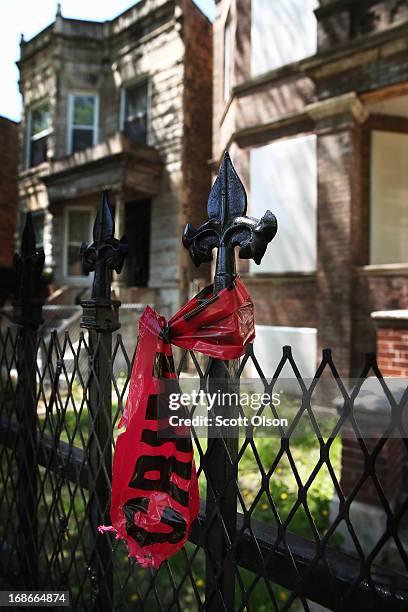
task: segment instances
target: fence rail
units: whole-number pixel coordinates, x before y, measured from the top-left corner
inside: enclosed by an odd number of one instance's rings
[[[35,245],[32,223],[28,214],[20,255],[16,260],[20,289],[14,307],[15,326],[0,331],[0,575],[1,587],[69,589],[73,610],[258,610],[312,609],[314,601],[333,610],[406,610],[408,606],[408,559],[405,542],[408,496],[394,507],[386,497],[377,472],[377,462],[390,437],[398,437],[405,458],[408,450],[404,421],[408,400],[408,389],[396,399],[378,370],[373,356],[368,357],[361,374],[361,384],[371,376],[377,378],[392,409],[389,429],[368,444],[362,435],[353,410],[360,389],[347,390],[340,379],[330,352],[325,351],[311,386],[303,380],[287,347],[272,379],[267,380],[250,345],[241,363],[216,362],[189,352],[189,373],[193,369],[199,383],[227,390],[235,389],[250,363],[265,391],[273,389],[288,364],[301,389],[290,427],[277,439],[240,438],[204,440],[192,428],[201,500],[200,514],[185,548],[156,571],[143,569],[127,558],[126,548],[109,533],[98,534],[97,525],[109,522],[111,468],[117,425],[125,403],[134,355],[128,352],[118,331],[120,304],[111,298],[111,271],[121,271],[127,248],[125,240],[115,240],[113,219],[105,193],[95,222],[94,242],[81,249],[87,269],[95,271],[91,298],[82,302],[84,332],[73,340],[68,332],[62,337],[41,327],[42,296],[40,279],[44,255]],[[210,221],[198,230],[188,227],[183,240],[197,264],[209,260],[212,248],[217,247],[216,290],[227,285],[235,273],[234,246],[240,246],[242,256],[260,260],[277,227],[270,212],[260,222],[246,217],[246,196],[227,156],[209,200]],[[386,520],[375,547],[365,551],[350,509],[368,480],[377,492]],[[366,463],[352,490],[345,493],[340,486],[340,433],[345,425],[352,429]],[[332,418],[330,435],[322,435],[312,402],[317,383],[330,376],[338,387],[342,402]],[[308,441],[294,437],[296,426],[305,415],[310,421]],[[343,552],[339,526],[343,525],[355,547],[354,556]],[[380,558],[390,541],[399,560],[397,565]],[[319,486],[331,490],[319,507],[315,496]],[[177,373],[186,372],[187,352],[180,356]],[[338,511],[329,510],[329,496],[339,498]]]

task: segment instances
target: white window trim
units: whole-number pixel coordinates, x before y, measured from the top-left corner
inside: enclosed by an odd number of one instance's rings
[[[151,78],[146,74],[142,74],[127,82],[122,84],[120,92],[120,100],[119,123],[119,128],[122,133],[124,129],[126,97],[126,90],[144,82],[147,82],[147,97],[146,120],[147,125],[146,128],[146,144],[150,144],[150,128],[151,106],[151,97],[152,85]]]
[[[74,100],[75,97],[93,97],[95,101],[94,111],[94,120],[92,128],[93,132],[93,139],[92,146],[94,146],[98,143],[99,131],[99,94],[93,91],[76,91],[68,93],[68,110],[67,133],[67,138],[66,140],[67,144],[66,151],[67,155],[73,155],[73,140],[72,136],[73,128],[73,122]],[[90,126],[82,126],[78,125],[74,128],[90,130]]]
[[[88,241],[92,242],[93,227],[92,220],[95,210],[89,206],[66,206],[64,210],[64,230],[63,251],[62,255],[63,265],[63,278],[73,284],[84,284],[87,275],[75,276],[68,275],[68,250],[69,224],[68,220],[69,212],[74,211],[85,211],[91,213],[90,219],[91,219],[89,230]]]
[[[41,100],[36,102],[29,106],[27,113],[26,141],[25,148],[25,155],[24,164],[26,169],[32,168],[31,163],[30,157],[31,145],[32,140],[37,140],[41,138],[50,134],[50,123],[47,129],[41,132],[33,137],[31,137],[32,113],[35,109],[40,107],[48,103],[49,105],[49,98],[44,98]]]

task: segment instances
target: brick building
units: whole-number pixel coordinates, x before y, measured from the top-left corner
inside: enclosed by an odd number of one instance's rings
[[[258,351],[270,375],[278,362],[282,345],[291,344],[303,375],[313,375],[322,348],[331,346],[339,370],[344,376],[360,371],[364,352],[375,350],[376,333],[370,312],[408,308],[408,3],[395,0],[321,0],[218,0],[214,30],[214,82],[213,161],[215,167],[226,147],[247,187],[250,214],[258,218],[268,207],[278,218],[279,232],[260,266],[240,261],[240,269],[256,305],[258,329]]]
[[[17,174],[19,154],[18,135],[18,123],[4,117],[0,117],[0,212],[1,216],[0,225],[0,268],[6,268],[11,267],[13,257],[15,250],[15,236],[17,216]]]
[[[83,274],[79,258],[79,244],[91,239],[93,221],[102,189],[108,188],[115,215],[116,236],[127,235],[130,245],[125,270],[117,280],[117,291],[122,301],[155,303],[159,307],[174,310],[189,287],[193,273],[187,257],[180,248],[181,229],[188,220],[198,223],[202,220],[195,211],[205,211],[205,202],[210,186],[210,170],[207,162],[211,155],[212,25],[191,0],[143,0],[111,21],[95,22],[64,18],[59,8],[54,22],[29,41],[21,41],[20,84],[24,107],[21,129],[21,163],[18,179],[20,212],[33,211],[38,244],[43,245],[46,256],[46,268],[51,275],[55,299],[71,304],[91,282]]]

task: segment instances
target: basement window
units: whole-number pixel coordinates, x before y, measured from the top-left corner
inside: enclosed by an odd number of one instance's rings
[[[121,107],[121,129],[133,142],[141,144],[146,144],[148,135],[148,80],[145,79],[123,89],[122,88]]]
[[[81,151],[96,144],[98,140],[98,119],[99,99],[97,95],[93,94],[70,94],[68,102],[68,126],[67,153],[71,154],[77,151]]]
[[[370,193],[370,264],[375,265],[408,263],[408,209],[407,205],[408,197],[408,134],[382,131],[373,131],[371,135]]]
[[[47,149],[49,130],[50,119],[49,104],[48,102],[44,102],[30,109],[28,117],[28,147],[27,166],[31,167],[39,165],[47,160]]]

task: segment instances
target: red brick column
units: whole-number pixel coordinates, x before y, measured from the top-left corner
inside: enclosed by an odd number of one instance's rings
[[[372,314],[372,318],[376,321],[378,327],[377,336],[377,361],[381,371],[384,376],[389,376],[408,377],[408,311],[404,310],[384,312],[377,312]]]
[[[377,362],[384,377],[397,377],[408,378],[408,311],[373,312],[372,317],[377,325]],[[396,437],[388,440],[382,449],[376,462],[376,472],[384,493],[392,507],[395,503],[401,491],[403,471],[404,466],[407,461],[407,454],[401,440]],[[358,480],[364,472],[364,456],[356,439],[349,436],[343,438],[341,484],[344,495],[349,495]],[[356,501],[372,506],[382,506],[373,481],[370,477],[356,496]],[[374,448],[378,440],[369,438],[364,440],[369,451]],[[367,419],[373,420],[373,415],[367,415]]]
[[[0,196],[0,207],[1,211],[0,230],[0,266],[11,267],[13,256],[15,252],[15,236],[17,217],[17,203],[18,199],[17,188],[17,170],[19,157],[18,146],[18,124],[4,117],[0,117],[0,135],[1,141],[0,160],[0,181],[1,185]]]
[[[306,112],[314,121],[317,138],[318,191],[317,240],[316,305],[318,328],[318,349],[331,348],[336,366],[342,376],[349,376],[351,369],[352,330],[353,264],[353,209],[356,205],[354,189],[353,172],[356,163],[355,136],[366,116],[364,108],[354,92],[310,104],[306,108]]]

